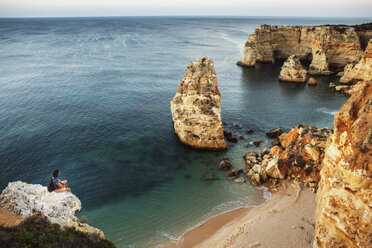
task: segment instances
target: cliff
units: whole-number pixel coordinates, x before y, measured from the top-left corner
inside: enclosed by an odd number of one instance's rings
[[[217,79],[214,67],[213,61],[208,58],[204,58],[196,60],[188,65],[186,69],[187,72],[181,82],[179,83],[177,93],[170,103],[175,132],[178,136],[181,142],[192,147],[200,149],[221,150],[228,148],[224,139],[223,128],[221,120],[221,108],[220,104],[221,96],[217,86]]]
[[[262,62],[273,62],[276,60],[286,60],[290,55],[295,55],[301,60],[311,62],[309,70],[309,74],[327,75],[332,73],[334,69],[343,67],[350,63],[354,63],[358,62],[363,52],[362,45],[368,37],[372,37],[372,28],[370,25],[350,26],[341,25],[310,26],[303,27],[295,26],[279,26],[261,25],[251,34],[244,47],[243,58],[237,64],[244,66],[253,66],[257,63]]]
[[[371,225],[372,221],[371,201],[372,197],[372,154],[371,150],[372,130],[372,85],[369,83],[363,83],[358,89],[348,100],[335,117],[334,126],[334,133],[328,140],[322,167],[320,174],[321,178],[317,195],[316,225],[315,234],[314,247],[371,247],[372,233]]]
[[[301,82],[306,82],[306,77],[307,71],[302,67],[301,63],[298,59],[298,58],[293,55],[291,55],[283,65],[280,72],[279,79],[280,81]]]
[[[54,192],[48,192],[47,188],[38,184],[29,184],[19,181],[9,183],[0,196],[0,207],[1,207],[11,213],[20,215],[24,219],[32,215],[36,212],[39,212],[46,217],[52,223],[59,224],[62,228],[67,227],[74,227],[78,230],[91,234],[95,234],[103,238],[105,237],[102,231],[96,228],[92,227],[85,223],[80,222],[74,215],[75,211],[80,211],[81,207],[81,202],[76,196],[69,192],[56,193]]]
[[[372,81],[372,39],[371,39],[368,44],[364,52],[362,57],[359,61],[358,63],[345,66],[344,73],[339,82],[342,83],[351,83],[355,82],[359,80],[370,81]]]

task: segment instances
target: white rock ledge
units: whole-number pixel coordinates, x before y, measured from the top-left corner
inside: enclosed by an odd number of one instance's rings
[[[0,207],[12,213],[20,215],[22,218],[26,218],[34,213],[39,211],[49,219],[53,223],[59,224],[62,228],[67,227],[74,227],[79,230],[92,234],[94,233],[104,238],[104,233],[100,230],[80,222],[75,216],[75,211],[80,211],[81,207],[81,202],[75,195],[69,192],[64,192],[58,193],[52,192],[48,192],[47,187],[37,184],[28,184],[21,181],[10,182],[1,194],[0,197]]]

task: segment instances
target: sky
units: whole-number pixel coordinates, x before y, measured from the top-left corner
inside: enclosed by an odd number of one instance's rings
[[[0,17],[70,17],[74,16],[78,17],[93,16],[167,16],[210,15],[245,16],[289,16],[330,17],[372,17],[372,0],[263,0],[157,0],[0,0]]]

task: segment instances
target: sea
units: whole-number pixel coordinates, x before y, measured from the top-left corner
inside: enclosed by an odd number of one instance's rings
[[[333,128],[334,116],[347,99],[344,95],[331,92],[328,87],[329,82],[339,82],[336,76],[315,76],[319,84],[315,87],[300,83],[287,83],[277,81],[281,64],[260,64],[253,68],[238,67],[235,63],[241,59],[244,44],[255,28],[262,24],[285,25],[356,24],[371,22],[372,18],[311,18],[289,17],[93,17],[89,18],[0,18],[0,191],[10,182],[20,180],[28,183],[47,185],[53,170],[60,169],[62,179],[67,179],[72,191],[81,201],[82,209],[76,216],[87,218],[89,224],[102,230],[108,239],[118,247],[160,247],[165,244],[179,241],[184,233],[217,215],[237,208],[258,206],[271,197],[264,187],[237,183],[227,178],[225,173],[217,168],[222,157],[230,158],[234,169],[245,168],[243,153],[270,147],[272,141],[264,133],[279,126],[287,133],[293,126],[304,123],[312,126]],[[173,98],[187,66],[192,60],[209,56],[214,62],[221,97],[223,127],[244,138],[235,143],[228,143],[228,150],[223,152],[198,151],[181,144],[174,132],[169,102]],[[251,144],[257,140],[263,140],[259,148]],[[212,173],[216,180],[206,180]]]

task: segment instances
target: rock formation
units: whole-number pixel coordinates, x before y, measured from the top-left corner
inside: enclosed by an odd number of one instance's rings
[[[367,81],[372,81],[372,39],[371,39],[368,44],[361,59],[360,59],[358,63],[354,64],[349,64],[345,67],[343,75],[340,79],[339,83],[352,83],[356,81],[362,80]]]
[[[253,66],[257,63],[262,62],[272,62],[276,60],[286,60],[290,55],[295,55],[301,60],[312,62],[308,72],[310,74],[327,75],[331,73],[333,68],[341,68],[350,63],[358,62],[363,52],[361,42],[365,41],[368,37],[372,37],[372,29],[370,25],[349,26],[341,25],[334,26],[330,25],[310,27],[288,26],[280,26],[260,25],[250,36],[244,47],[243,58],[237,64],[244,66]]]
[[[307,71],[302,67],[301,63],[298,58],[294,55],[292,55],[286,60],[281,68],[279,79],[280,81],[299,82],[306,82],[306,77]]]
[[[104,235],[102,231],[79,221],[74,215],[76,210],[80,211],[81,207],[81,202],[76,196],[69,192],[56,193],[54,192],[48,192],[47,188],[38,184],[29,184],[19,181],[9,183],[0,196],[0,206],[11,213],[20,215],[22,218],[26,218],[39,211],[43,215],[47,217],[52,223],[58,224],[62,227],[74,227],[79,230],[92,234],[96,234],[104,238]]]
[[[309,85],[311,85],[315,86],[317,83],[316,79],[315,79],[312,77],[311,77],[308,82]]]
[[[171,109],[175,132],[183,143],[195,148],[215,150],[222,150],[227,148],[223,133],[223,128],[221,120],[221,108],[220,104],[221,96],[217,86],[217,79],[213,62],[208,58],[203,58],[190,63],[186,69],[187,73],[178,86],[178,90],[175,96],[171,101]]]
[[[246,163],[246,175],[250,180],[252,184],[257,185],[265,182],[269,179],[293,179],[302,182],[304,185],[309,186],[315,191],[317,186],[317,183],[320,179],[320,171],[327,139],[331,133],[331,129],[323,128],[310,127],[306,125],[299,125],[292,128],[290,132],[279,136],[280,146],[274,146],[269,153],[265,148],[262,153],[247,152],[244,156]]]
[[[372,142],[372,85],[369,83],[360,84],[358,91],[353,94],[335,117],[334,127],[334,133],[328,141],[322,168],[320,173],[321,177],[317,197],[316,224],[314,247],[332,247],[336,248],[347,247],[372,247],[372,233],[371,225],[372,221],[371,201],[372,197],[372,154],[371,150]]]

